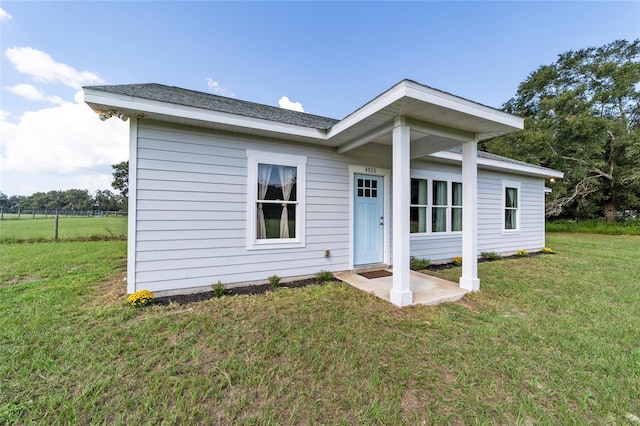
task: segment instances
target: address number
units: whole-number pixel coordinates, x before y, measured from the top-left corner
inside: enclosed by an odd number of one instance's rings
[[[370,173],[373,174],[377,173],[377,169],[372,167],[366,167],[365,170],[366,173]]]

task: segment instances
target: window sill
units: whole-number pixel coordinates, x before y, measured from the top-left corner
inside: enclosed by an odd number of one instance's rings
[[[247,246],[247,250],[273,250],[282,249],[297,248],[301,248],[305,247],[305,242],[298,240],[294,240],[292,241],[282,241],[274,242],[276,241],[262,242],[255,242]]]
[[[423,239],[444,238],[450,238],[461,237],[464,233],[461,231],[457,231],[453,232],[419,233],[411,233],[410,238],[411,240],[415,239],[419,240]]]

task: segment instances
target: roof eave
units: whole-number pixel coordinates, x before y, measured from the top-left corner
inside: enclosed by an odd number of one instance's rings
[[[538,166],[512,163],[484,158],[478,158],[477,161],[478,167],[483,169],[501,171],[501,172],[508,171],[512,173],[545,178],[558,178],[560,179],[564,177],[564,173],[556,170]],[[462,155],[458,153],[445,151],[447,152],[439,152],[428,155],[433,158],[447,161],[462,162]]]
[[[298,137],[306,140],[321,142],[325,140],[327,132],[325,130],[280,122],[199,108],[140,98],[128,95],[111,93],[93,89],[87,86],[84,90],[84,101],[97,113],[123,113],[127,115],[151,119],[155,117],[176,117],[174,121],[186,124],[191,124],[202,127],[217,128],[221,126],[231,126],[247,133],[253,133],[257,131],[266,135],[280,136],[284,135]]]

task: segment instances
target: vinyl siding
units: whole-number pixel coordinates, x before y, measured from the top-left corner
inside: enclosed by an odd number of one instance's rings
[[[389,167],[388,147],[360,150],[347,157],[336,154],[329,148],[244,137],[140,120],[138,124],[137,152],[138,158],[137,182],[136,251],[136,288],[160,291],[206,287],[220,280],[226,284],[261,281],[274,274],[284,277],[312,275],[321,270],[339,271],[350,269],[350,182],[349,165]],[[247,150],[252,150],[306,156],[306,243],[304,248],[280,248],[264,250],[247,250]],[[330,257],[324,258],[325,250],[330,250]]]
[[[538,250],[545,246],[544,197],[544,183],[542,179],[496,172],[479,169],[478,174],[478,190],[477,194],[478,210],[478,253],[485,252],[495,252],[501,254],[511,254],[520,249],[532,251]],[[461,234],[455,235],[432,234],[423,236],[411,235],[411,255],[420,258],[428,258],[434,261],[449,260],[457,256],[461,256],[462,250],[462,238]],[[503,180],[520,182],[520,201],[521,229],[517,232],[504,232],[503,203]],[[447,174],[461,182],[461,167],[450,166],[446,167],[434,167],[428,163],[420,163],[428,170],[436,170],[440,173]]]
[[[131,231],[130,238],[135,238],[135,290],[170,291],[207,288],[219,280],[228,285],[262,281],[275,274],[283,278],[312,275],[321,270],[340,271],[351,268],[350,165],[391,169],[391,146],[369,144],[341,156],[330,148],[214,132],[196,128],[137,120],[137,153],[135,233]],[[247,250],[247,150],[306,156],[306,201],[305,246],[301,248],[280,248],[261,250]],[[544,247],[543,180],[480,170],[478,187],[479,251],[511,252],[523,248],[532,250]],[[452,258],[461,254],[461,235],[411,236],[411,255],[435,260]],[[502,178],[521,182],[521,232],[517,235],[502,235]],[[413,162],[412,169],[424,169],[461,178],[460,167],[441,163]],[[390,233],[392,217],[385,219]],[[324,257],[325,249],[330,251],[330,257]],[[391,235],[386,235],[389,248]],[[388,191],[392,198],[390,181]]]

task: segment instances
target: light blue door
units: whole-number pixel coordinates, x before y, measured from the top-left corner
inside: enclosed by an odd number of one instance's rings
[[[384,238],[383,177],[377,176],[355,174],[354,179],[354,266],[381,263],[384,259]]]

